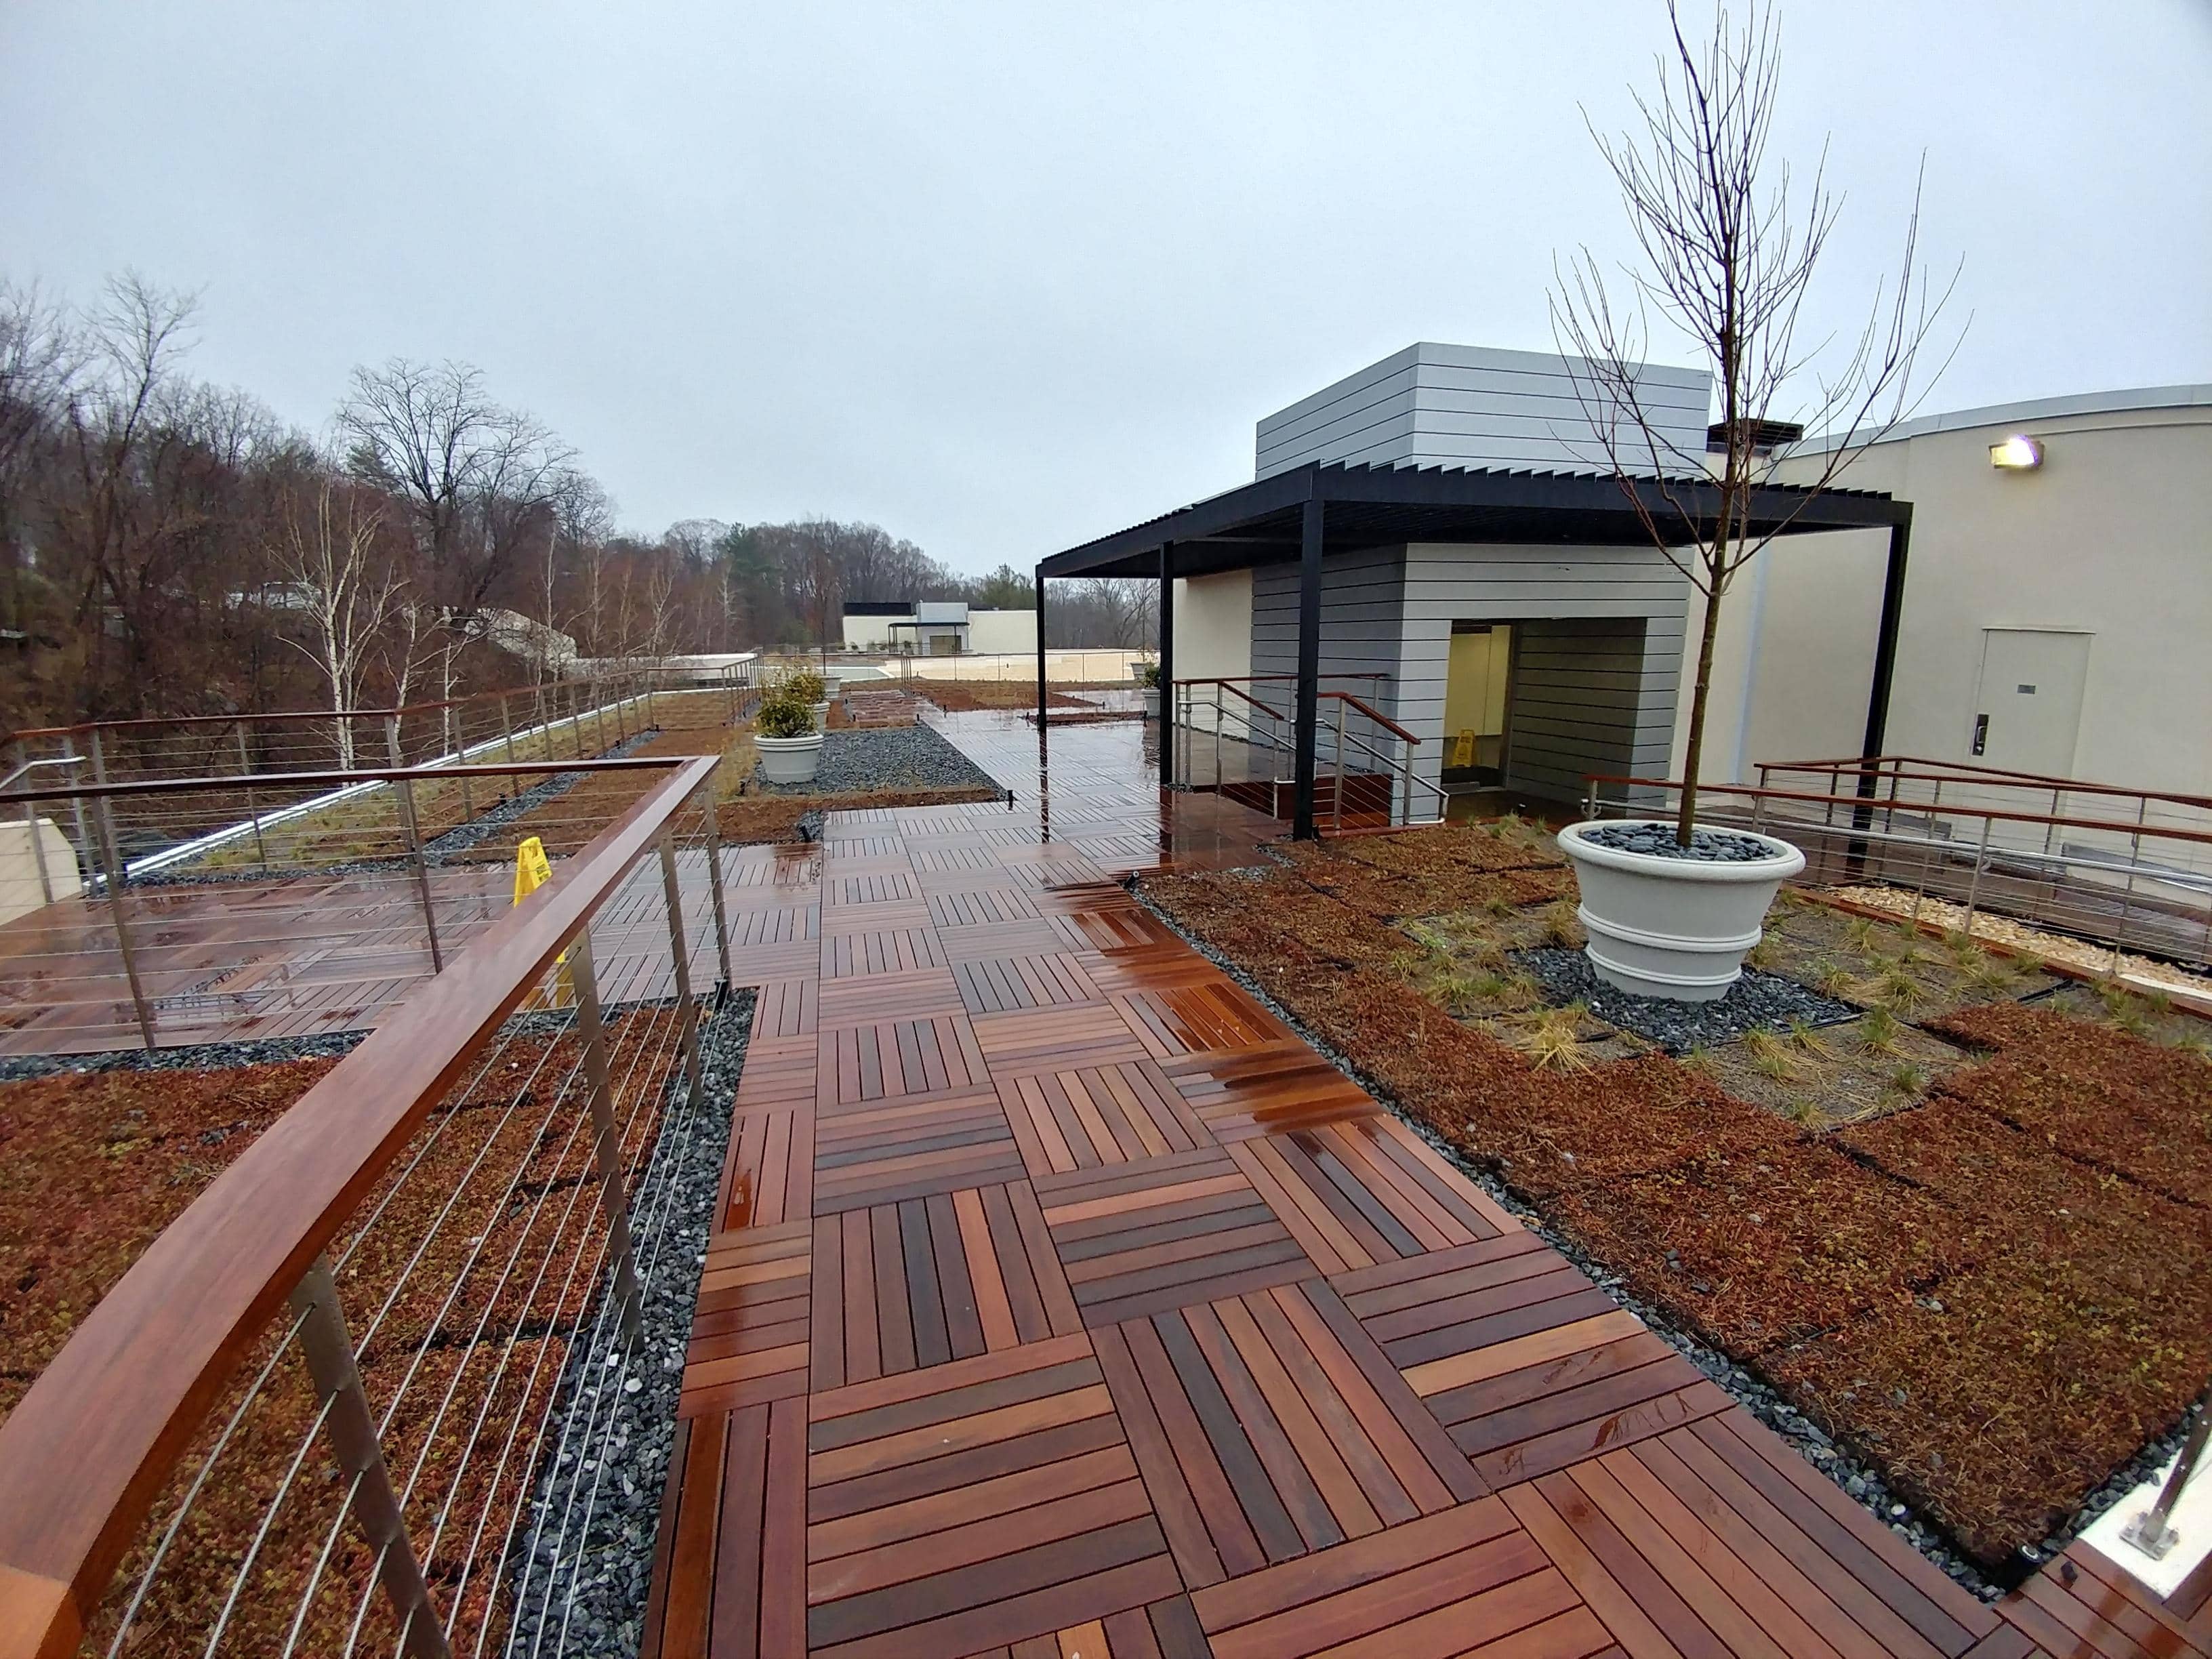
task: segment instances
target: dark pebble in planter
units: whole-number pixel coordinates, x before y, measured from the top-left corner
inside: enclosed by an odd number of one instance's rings
[[[1790,980],[1747,967],[1723,997],[1711,1001],[1692,1002],[1642,997],[1623,991],[1600,979],[1583,951],[1560,947],[1545,947],[1512,953],[1512,959],[1537,980],[1556,1006],[1579,1000],[1595,1016],[1678,1054],[1730,1041],[1754,1029],[1786,1030],[1794,1019],[1815,1027],[1850,1019],[1858,1012],[1852,1006]]]
[[[1753,862],[1775,857],[1774,849],[1756,837],[1724,830],[1694,828],[1691,847],[1682,848],[1671,827],[1631,823],[1595,825],[1582,830],[1581,837],[1585,842],[1618,851],[1698,862]]]

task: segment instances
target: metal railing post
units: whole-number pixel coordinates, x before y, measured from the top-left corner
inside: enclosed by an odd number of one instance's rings
[[[2139,799],[2138,826],[2130,841],[2130,863],[2119,917],[2115,928],[2112,953],[2107,973],[2107,979],[2115,979],[2118,976],[2125,933],[2131,912],[2133,893],[2140,863],[2142,828],[2147,815],[2148,799],[2147,796]]]
[[[717,812],[715,775],[711,774],[706,788],[708,797],[706,810],[705,841],[708,863],[709,882],[721,984],[726,988],[734,984],[729,948],[724,881],[721,866]]]
[[[517,763],[508,693],[502,691],[498,699],[504,742],[505,758],[510,765]],[[509,789],[518,789],[519,786],[510,780]]]
[[[653,699],[653,675],[651,669],[647,667],[643,678],[646,725],[648,729],[657,726],[657,717]]]
[[[609,1228],[616,1290],[625,1340],[634,1343],[640,1338],[642,1286],[636,1269],[621,1164],[621,1142],[616,1122],[611,1068],[586,923],[580,927],[567,954],[577,1003],[577,1017],[583,1039],[602,1209]]]
[[[1994,819],[1985,815],[1984,830],[1978,847],[1974,865],[1970,880],[1963,931],[1971,938],[1978,899],[1978,885],[1986,860]]]
[[[77,834],[76,845],[86,854],[88,863],[94,861],[97,856],[94,850],[94,844],[87,822],[82,793],[74,790],[71,796],[71,805]],[[73,740],[66,735],[63,739],[63,754],[65,760],[75,761],[77,757]]]
[[[108,871],[106,880],[110,917],[144,1050],[150,1054],[156,1050],[153,1024],[136,960],[135,951],[123,908],[125,872],[107,799],[101,796],[97,812],[101,831],[102,849]]]
[[[596,683],[592,692],[595,732],[599,754],[604,755],[609,747],[605,733],[605,708],[604,694]]]
[[[1344,744],[1345,734],[1346,703],[1340,699],[1337,702],[1334,738],[1335,749],[1335,775],[1333,829],[1339,834],[1342,833],[1346,777]]]
[[[434,901],[416,812],[411,779],[404,776],[395,781],[395,793],[407,848],[412,861],[419,899],[424,915],[428,948],[434,975],[442,972],[442,954],[436,923]],[[393,714],[386,720],[387,747],[395,767],[399,766],[398,717]]]
[[[43,902],[51,905],[54,901],[54,891],[44,851],[35,804],[26,801],[24,810],[24,817]]]
[[[2179,1534],[2167,1523],[2204,1450],[2212,1425],[2212,1401],[2200,1405],[2197,1419],[2188,1436],[2171,1472],[2151,1507],[2133,1517],[2122,1529],[2122,1540],[2154,1560],[2164,1559],[2179,1540]]]
[[[682,906],[680,884],[675,861],[672,834],[663,833],[659,849],[679,1016],[679,1029],[694,1109],[704,1109],[706,1095],[697,1027],[697,1013],[689,963],[690,943]]]
[[[319,1400],[326,1408],[325,1427],[339,1473],[351,1482],[346,1505],[376,1565],[379,1580],[403,1633],[403,1650],[414,1659],[449,1659],[450,1648],[394,1493],[327,1258],[319,1255],[290,1296],[292,1308],[301,1316],[300,1342]]]
[[[255,792],[249,786],[244,793],[249,810],[258,862],[264,872],[267,872],[269,865]],[[236,726],[237,744],[242,776],[251,776],[251,767],[245,724],[242,720]]]
[[[568,722],[571,730],[573,758],[580,759],[585,758],[585,743],[581,732],[581,722],[583,690],[580,684],[571,685],[568,699]]]

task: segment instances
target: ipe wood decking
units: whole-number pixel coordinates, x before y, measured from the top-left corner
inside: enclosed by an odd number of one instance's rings
[[[1055,732],[1043,774],[1031,730],[1005,716],[971,715],[943,728],[1016,788],[1017,804],[843,815],[748,898],[732,930],[794,942],[764,976],[668,1482],[645,1652],[651,1656],[1005,1656],[1011,1659],[1300,1659],[1304,1656],[1996,1656],[2204,1654],[2202,1592],[2165,1604],[2084,1547],[1994,1608],[1961,1590],[1138,905],[1113,879],[1133,869],[1244,862],[1277,826],[1229,801],[1159,794],[1133,729],[1100,726]]]

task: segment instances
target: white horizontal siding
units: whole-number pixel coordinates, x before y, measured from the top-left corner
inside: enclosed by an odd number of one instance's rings
[[[1255,471],[1261,477],[1311,462],[1583,469],[1606,465],[1605,452],[1584,405],[1596,395],[1586,375],[1578,381],[1573,363],[1558,356],[1421,343],[1387,357],[1260,421],[1255,435]],[[1640,382],[1640,398],[1662,436],[1662,469],[1698,465],[1709,416],[1710,380],[1702,372],[1647,364]]]

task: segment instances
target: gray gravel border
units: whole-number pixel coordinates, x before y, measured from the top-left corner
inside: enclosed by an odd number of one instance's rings
[[[791,797],[900,788],[974,787],[999,791],[1004,787],[945,738],[927,726],[835,731],[824,733],[822,756],[815,779],[805,785],[769,785],[757,769],[746,787],[749,793]]]
[[[515,1608],[506,1653],[572,1659],[631,1659],[640,1650],[663,1492],[669,1479],[682,1373],[756,996],[750,989],[730,992],[700,1029],[707,1108],[696,1113],[679,1103],[686,1086],[680,1060],[672,1067],[666,1117],[653,1157],[630,1196],[629,1215],[643,1291],[641,1339],[634,1349],[623,1345],[605,1279],[569,1352],[549,1419],[527,1513],[504,1565]]]

